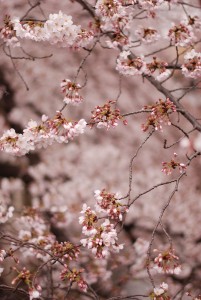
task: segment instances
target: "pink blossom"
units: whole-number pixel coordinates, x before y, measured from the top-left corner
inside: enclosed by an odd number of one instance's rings
[[[22,21],[18,18],[14,18],[10,21],[17,37],[22,39],[24,38],[33,40],[37,42],[44,41],[48,42],[51,44],[56,44],[62,47],[71,47],[75,48],[84,47],[89,44],[93,40],[93,36],[92,32],[88,32],[83,29],[79,26],[73,24],[72,17],[67,15],[60,11],[58,14],[50,14],[48,20],[44,22],[38,21]]]
[[[196,39],[194,34],[193,32],[193,28],[189,25],[185,25],[185,22],[181,22],[181,23],[177,25],[173,24],[173,26],[169,29],[168,36],[170,39],[171,43],[175,45],[176,46],[181,46],[183,47],[191,45],[195,40]]]
[[[142,42],[147,43],[152,43],[156,41],[160,38],[160,35],[157,30],[150,27],[146,27],[140,26],[136,29],[135,33],[136,35]]]
[[[143,56],[139,57],[133,59],[129,57],[131,53],[130,51],[125,51],[121,52],[117,60],[116,70],[120,72],[119,73],[123,75],[128,76],[142,75],[146,70],[146,64],[144,60]]]
[[[189,53],[188,51],[184,57],[184,63],[182,66],[182,72],[185,77],[188,77],[196,79],[201,77],[201,53],[196,52],[193,48]]]

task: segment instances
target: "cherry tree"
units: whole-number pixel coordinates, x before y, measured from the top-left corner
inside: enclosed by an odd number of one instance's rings
[[[2,1],[0,3],[2,14],[0,33],[1,43],[2,69],[0,73],[1,107],[0,115],[1,127],[0,148],[1,152],[0,173],[0,294],[3,299],[141,299],[163,300],[176,299],[201,299],[200,275],[201,271],[200,196],[200,176],[201,132],[199,95],[201,79],[201,34],[200,1],[158,0],[104,0],[32,1]]]

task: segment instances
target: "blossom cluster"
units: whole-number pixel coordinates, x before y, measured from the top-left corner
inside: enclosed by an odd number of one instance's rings
[[[171,122],[169,117],[170,113],[176,112],[176,106],[171,102],[169,98],[167,98],[166,101],[164,101],[160,99],[156,103],[155,105],[147,105],[142,108],[146,110],[146,109],[151,110],[151,113],[147,119],[147,122],[144,124],[142,124],[142,129],[143,131],[147,131],[149,127],[149,126],[153,126],[155,130],[163,131],[162,130],[162,124],[169,125],[171,125]]]
[[[148,75],[148,76],[152,75],[159,81],[165,80],[172,72],[168,69],[168,63],[153,56],[153,62],[145,62],[144,58],[143,56],[134,58],[133,59],[130,51],[122,51],[117,59],[116,70],[121,74],[125,76]],[[184,58],[184,62],[181,67],[182,73],[185,77],[195,78],[200,78],[201,74],[201,53],[197,52],[193,49],[185,54]]]
[[[18,18],[12,18],[11,22],[13,29],[17,38],[24,38],[33,40],[38,42],[43,41],[49,42],[51,44],[56,44],[62,47],[70,47],[77,48],[84,47],[91,43],[93,39],[93,35],[91,31],[87,31],[83,29],[79,26],[73,24],[72,17],[67,15],[60,11],[58,14],[50,14],[48,20],[44,21],[32,21],[34,20],[26,21],[21,20]]]
[[[52,246],[51,249],[52,255],[57,256],[55,257],[59,257],[63,260],[61,261],[67,261],[76,260],[80,252],[78,247],[69,242],[63,242],[59,243],[57,240]]]
[[[146,64],[144,60],[143,56],[134,58],[132,58],[131,53],[130,51],[122,51],[117,59],[117,61],[116,70],[121,74],[127,76],[141,75],[145,73],[146,73]]]
[[[7,46],[18,47],[20,46],[20,43],[18,39],[15,35],[15,33],[13,29],[13,25],[11,21],[10,16],[6,15],[4,19],[4,25],[1,29],[0,27],[0,38],[5,42]]]
[[[161,273],[174,274],[178,275],[181,271],[181,265],[178,263],[179,257],[175,255],[174,250],[175,249],[169,249],[165,251],[160,251],[156,249],[154,249],[154,252],[158,252],[158,256],[154,258],[154,268],[157,272]]]
[[[65,94],[64,103],[69,104],[75,105],[80,104],[83,100],[82,96],[80,96],[78,91],[82,88],[81,87],[80,85],[75,83],[68,79],[64,79],[60,84],[62,92]]]
[[[150,10],[157,9],[163,4],[165,0],[138,0],[138,2],[142,9]]]
[[[122,4],[122,1],[116,0],[98,0],[95,7],[96,15],[100,16],[100,17],[104,20],[109,18],[110,21],[115,20],[117,17],[122,16],[122,17],[125,16],[125,9]]]
[[[189,15],[188,14],[188,19],[186,20],[185,21],[186,24],[193,27],[195,30],[196,31],[200,31],[201,29],[201,20],[198,16],[194,15],[195,16]]]
[[[98,129],[99,128],[106,128],[107,130],[111,128],[109,127],[115,127],[118,125],[118,121],[121,120],[122,120],[124,125],[128,124],[127,123],[126,119],[125,121],[124,119],[120,112],[121,111],[117,108],[114,108],[113,110],[112,106],[117,102],[115,101],[109,100],[102,106],[96,106],[94,110],[92,112],[92,116],[90,122],[90,126],[93,127],[96,123]]]
[[[158,8],[168,3],[168,5],[177,3],[179,0],[137,0],[132,0],[128,1],[122,0],[97,0],[95,7],[95,21],[90,23],[91,30],[86,30],[73,23],[72,17],[67,15],[60,11],[58,13],[50,14],[47,20],[43,20],[39,21],[35,20],[21,20],[16,17],[11,20],[9,17],[5,17],[4,27],[0,28],[1,36],[7,45],[20,46],[19,40],[24,38],[36,41],[45,41],[63,47],[70,47],[75,49],[88,46],[93,40],[96,33],[105,32],[113,32],[109,39],[112,39],[105,42],[111,47],[122,46],[124,50],[132,46],[132,40],[130,36],[130,30],[133,17],[133,11],[136,9],[134,4],[138,4],[140,8],[148,11],[148,16],[155,17],[156,11]],[[197,16],[188,16],[188,19],[181,21],[178,25],[173,24],[164,38],[168,38],[173,45],[178,46],[187,46],[192,44],[196,39],[194,31],[201,29],[201,22]],[[143,43],[150,43],[158,40],[161,36],[156,28],[139,26],[135,32],[135,36]]]
[[[158,81],[161,81],[167,78],[170,74],[171,73],[169,69],[167,69],[168,65],[168,63],[155,57],[153,57],[153,61],[149,63],[145,62],[145,60],[143,56],[134,58],[133,59],[130,51],[122,51],[117,59],[117,61],[116,70],[121,74],[125,76],[146,75],[151,76],[149,75],[153,75]]]
[[[35,121],[30,121],[27,126],[23,131],[23,134],[17,134],[14,129],[7,130],[0,139],[0,150],[19,156],[24,155],[30,151],[37,148],[46,147],[54,142],[63,143],[68,143],[69,139],[73,140],[72,139],[80,134],[83,134],[86,126],[86,122],[83,118],[77,122],[71,122],[66,120],[59,110],[56,115],[53,119],[49,119],[47,116],[43,115],[41,124],[39,124]]]
[[[116,229],[114,228],[114,224],[110,223],[110,222],[107,218],[100,226],[96,226],[93,230],[90,231],[90,235],[86,238],[85,239],[81,239],[81,244],[85,247],[87,246],[97,258],[103,258],[108,256],[110,252],[111,251],[115,252],[119,252],[123,248],[123,244],[117,244],[117,240],[118,240]]]
[[[22,216],[17,220],[16,225],[17,228],[25,228],[19,230],[18,235],[19,239],[25,242],[28,242],[41,248],[45,250],[49,250],[55,242],[55,237],[50,231],[49,225],[45,221],[40,215],[36,209],[30,208],[24,211]],[[24,250],[23,251],[24,256],[34,256],[38,259],[46,260],[49,256],[50,255],[46,255],[42,252],[35,248],[35,251],[34,249],[30,249]]]
[[[146,64],[146,73],[147,75],[151,75],[153,76],[159,81],[165,80],[171,73],[171,72],[168,68],[167,70],[168,64],[168,63],[162,60],[160,60],[155,57],[153,57],[153,61],[149,63]]]
[[[86,292],[87,290],[87,284],[85,280],[84,281],[81,274],[83,271],[82,269],[78,270],[75,268],[74,268],[71,270],[69,269],[67,265],[65,265],[65,267],[62,271],[60,276],[62,281],[68,280],[72,283],[76,283],[80,289]]]
[[[78,270],[74,267],[73,269],[69,267],[69,262],[73,261],[72,260],[76,261],[80,252],[79,247],[72,244],[73,243],[67,242],[62,242],[60,243],[56,241],[52,246],[50,250],[53,257],[55,257],[57,261],[60,257],[61,261],[64,263],[64,269],[60,272],[60,277],[62,281],[68,280],[72,283],[76,283],[81,290],[86,291],[87,289],[87,284],[83,279],[81,275],[84,269]]]
[[[201,53],[196,52],[193,48],[189,53],[188,51],[184,57],[184,63],[182,66],[182,72],[184,76],[196,79],[201,77]]]
[[[99,28],[103,31],[115,32],[114,33],[114,38],[112,38],[112,43],[110,44],[115,47],[119,45],[124,46],[129,44],[129,39],[125,33],[128,33],[128,29],[130,28],[130,23],[132,20],[131,13],[127,13],[125,6],[123,5],[123,1],[115,0],[98,0],[95,6],[95,12],[97,17],[100,18],[100,24]]]
[[[156,16],[157,10],[168,5],[170,8],[170,4],[175,4],[180,0],[135,0],[135,2],[139,4],[140,8],[146,11],[148,17],[155,18]]]
[[[96,212],[91,210],[92,209],[85,204],[84,203],[81,213],[84,215],[79,218],[79,222],[83,227],[82,232],[88,237],[80,240],[81,244],[85,247],[87,246],[97,258],[103,258],[108,257],[110,251],[118,252],[123,248],[123,244],[117,244],[118,237],[117,236],[117,232],[115,228],[114,224],[110,223],[110,219],[105,219],[103,223],[99,225],[97,216]]]
[[[105,212],[108,216],[110,218],[116,220],[122,221],[123,217],[123,214],[128,212],[128,208],[125,206],[123,206],[121,202],[117,200],[121,197],[120,196],[118,193],[108,193],[105,189],[101,190],[103,191],[97,190],[94,192],[94,196],[97,202],[96,204],[96,208],[97,212]]]
[[[180,46],[183,47],[187,46],[192,45],[193,42],[195,42],[195,38],[196,39],[193,31],[193,27],[189,25],[185,24],[185,22],[181,22],[181,23],[177,25],[173,24],[173,25],[169,30],[168,37],[169,37],[172,44],[176,46]]]
[[[12,280],[12,284],[14,284],[18,283],[22,281],[23,282],[28,286],[29,290],[29,299],[32,300],[40,297],[41,293],[41,286],[37,284],[33,284],[33,277],[34,275],[28,270],[24,267],[21,271],[14,267],[13,269],[19,274]]]
[[[160,37],[160,35],[156,29],[149,27],[147,27],[139,26],[135,32],[135,35],[143,42],[149,44],[147,43],[151,43],[157,41]]]
[[[170,300],[170,297],[167,292],[168,290],[168,284],[164,282],[158,287],[155,287],[153,291],[153,292],[149,293],[151,294],[149,295],[152,300]]]
[[[161,171],[165,173],[167,175],[173,174],[172,173],[172,171],[176,169],[177,168],[179,168],[179,172],[182,173],[186,170],[186,165],[183,163],[177,162],[175,159],[176,156],[177,158],[177,154],[175,152],[174,154],[174,158],[172,158],[170,162],[162,162],[162,165],[163,167]]]
[[[92,230],[93,233],[93,231],[95,224],[98,220],[98,218],[96,212],[89,207],[85,204],[84,204],[81,212],[84,216],[79,217],[79,223],[83,226],[82,231],[85,234],[87,234]]]

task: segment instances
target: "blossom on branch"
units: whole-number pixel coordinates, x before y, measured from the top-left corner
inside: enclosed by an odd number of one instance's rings
[[[117,126],[119,120],[123,121],[123,125],[127,125],[127,122],[120,113],[120,110],[117,108],[112,109],[112,105],[116,103],[116,101],[109,100],[102,106],[96,106],[94,110],[92,112],[92,116],[90,122],[90,126],[93,127],[96,123],[98,129],[99,128],[106,128],[107,130],[111,128],[109,127],[113,127],[113,128]]]
[[[41,293],[41,289],[42,290],[40,285],[33,284],[33,277],[34,275],[28,270],[24,267],[20,272],[17,268],[14,267],[13,269],[19,274],[13,279],[12,284],[14,284],[18,283],[22,281],[23,282],[28,286],[29,290],[29,292],[30,300],[40,297]]]
[[[139,26],[135,32],[136,36],[143,42],[149,44],[147,43],[152,43],[158,40],[159,40],[160,36],[160,35],[157,30],[150,27],[147,27]]]
[[[143,75],[146,71],[146,64],[144,60],[143,56],[135,58],[132,58],[131,56],[131,52],[129,51],[122,51],[117,59],[117,61],[116,70],[121,74],[127,76]]]
[[[167,69],[168,63],[164,61],[160,60],[155,57],[153,57],[153,61],[151,63],[147,63],[146,65],[147,71],[147,75],[151,75],[155,77],[158,81],[161,81],[167,78],[171,73],[171,71]]]
[[[60,85],[61,87],[61,91],[65,94],[64,103],[69,104],[76,105],[80,104],[83,100],[82,96],[80,96],[78,91],[82,88],[81,87],[80,85],[75,83],[68,79],[64,79],[61,83]]]
[[[75,260],[77,259],[80,252],[79,248],[71,243],[69,242],[63,242],[59,243],[57,240],[52,246],[51,248],[51,252],[53,256],[63,259],[61,260],[67,263],[69,261]]]
[[[124,212],[128,212],[128,208],[127,207],[122,205],[120,201],[118,201],[118,198],[120,198],[120,195],[118,193],[114,194],[115,193],[107,193],[105,189],[101,190],[103,191],[97,190],[94,192],[94,196],[97,202],[96,206],[96,210],[99,212],[103,212],[107,213],[108,217],[115,220],[119,220],[122,221]]]
[[[79,218],[79,223],[83,226],[82,231],[85,235],[89,235],[93,232],[96,232],[95,228],[95,224],[98,220],[97,215],[95,211],[91,210],[92,209],[85,204],[87,203],[83,204],[82,211],[80,213],[85,215],[80,217]]]
[[[185,164],[184,163],[180,163],[175,160],[175,157],[177,157],[177,155],[178,154],[174,153],[174,158],[169,162],[162,162],[163,167],[161,171],[165,173],[166,175],[170,175],[174,169],[179,168],[179,172],[181,173],[185,172],[186,168],[187,168]]]
[[[0,140],[0,150],[16,155],[20,156],[24,155],[30,151],[39,148],[46,147],[54,142],[63,143],[68,143],[69,139],[73,140],[72,139],[80,134],[83,134],[86,127],[86,122],[83,118],[77,122],[70,122],[65,119],[59,110],[53,119],[49,119],[45,116],[42,117],[42,123],[38,124],[34,121],[30,121],[27,126],[27,128],[23,130],[23,134],[17,134],[13,128],[4,133]]]
[[[25,257],[33,257],[43,261],[45,261],[49,258],[49,254],[45,253],[41,250],[47,250],[52,249],[52,245],[56,244],[55,243],[55,236],[51,233],[50,228],[46,221],[45,220],[36,209],[31,208],[24,210],[23,214],[16,223],[16,227],[18,228],[18,238],[23,242],[28,242],[32,244],[40,247],[40,249],[37,249],[37,247],[31,248],[23,249],[23,253]]]
[[[77,48],[84,47],[89,44],[90,44],[93,39],[93,35],[92,32],[87,32],[79,26],[73,24],[72,17],[65,14],[60,11],[58,14],[50,14],[48,20],[44,21],[36,21],[32,20],[28,21],[22,21],[18,18],[12,18],[11,22],[17,38],[24,38],[33,40],[37,42],[44,41],[48,42],[51,44],[56,44],[61,47],[70,47]]]
[[[114,226],[114,224],[111,224],[109,220],[105,218],[105,221],[100,225],[95,225],[93,229],[92,229],[87,232],[84,229],[84,234],[88,236],[87,238],[83,239],[80,240],[81,244],[85,247],[87,246],[97,258],[104,258],[108,256],[110,252],[111,251],[115,252],[119,252],[123,248],[123,244],[117,244],[118,237],[117,236],[117,232]]]
[[[147,119],[147,122],[144,124],[142,124],[142,129],[143,131],[147,131],[149,127],[149,126],[153,126],[155,130],[163,131],[162,130],[162,124],[169,125],[170,127],[171,123],[171,122],[169,117],[170,113],[176,112],[176,106],[171,102],[169,98],[167,98],[165,102],[161,99],[158,100],[155,105],[147,105],[142,108],[146,110],[151,110],[151,113]]]
[[[81,213],[84,215],[79,218],[79,222],[82,226],[82,232],[88,237],[80,240],[81,244],[85,247],[87,246],[97,258],[103,258],[108,256],[111,251],[115,252],[119,252],[123,248],[123,244],[117,244],[118,239],[116,230],[114,224],[110,223],[110,219],[106,219],[100,226],[98,223],[98,216],[96,211],[91,210],[91,208],[84,203]],[[116,194],[108,193],[104,188],[102,191],[96,190],[94,196],[98,204],[95,205],[97,212],[105,212],[109,218],[118,221],[122,221],[124,212],[125,214],[128,210],[127,207],[122,205],[118,200],[120,194]]]
[[[4,19],[4,25],[1,29],[0,27],[0,38],[5,42],[7,46],[16,47],[20,47],[20,43],[17,37],[16,36],[13,26],[12,22],[11,21],[10,16],[6,15]]]
[[[158,252],[158,256],[154,258],[154,267],[153,267],[157,272],[161,273],[172,274],[176,274],[176,275],[180,274],[181,270],[181,265],[178,263],[179,257],[175,255],[174,250],[175,249],[169,249],[165,251],[160,251],[156,249],[154,249],[154,252]]]
[[[168,36],[169,37],[172,44],[176,46],[180,46],[183,47],[187,46],[192,45],[193,42],[195,42],[195,37],[192,26],[188,25],[185,24],[185,22],[181,23],[177,25],[173,24],[173,26],[169,29]]]
[[[159,287],[155,287],[153,291],[149,296],[150,296],[151,300],[170,300],[170,297],[167,292],[168,290],[168,283],[167,285],[164,281]]]
[[[201,77],[201,53],[196,52],[193,48],[189,53],[188,51],[184,57],[184,64],[181,66],[183,75],[187,77],[194,78],[194,79],[199,78]]]
[[[66,280],[66,279],[70,281],[72,283],[76,283],[80,289],[84,291],[85,293],[87,290],[87,285],[86,281],[84,281],[81,275],[81,274],[83,271],[83,269],[78,270],[75,268],[74,268],[71,270],[69,269],[67,265],[65,265],[65,267],[62,271],[60,275],[62,281]]]
[[[105,42],[109,48],[115,48],[119,46],[128,47],[131,43],[129,36],[130,25],[132,21],[132,14],[126,9],[126,5],[125,1],[121,0],[98,0],[95,7],[96,19],[94,25],[96,32],[102,31],[103,32],[111,32],[110,39]],[[98,22],[96,21],[98,16]]]

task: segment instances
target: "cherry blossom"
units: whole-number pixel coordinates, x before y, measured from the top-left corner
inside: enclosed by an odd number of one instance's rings
[[[123,124],[126,125],[127,123],[126,119],[125,121],[124,119],[120,112],[121,111],[117,108],[114,108],[113,110],[112,106],[117,102],[115,101],[109,100],[102,106],[96,106],[94,110],[92,112],[92,116],[90,122],[90,126],[93,127],[96,123],[98,129],[99,128],[106,128],[107,130],[113,127],[113,128],[117,126],[119,120],[123,121]]]
[[[20,43],[18,39],[15,34],[15,32],[13,28],[13,25],[11,21],[10,16],[6,15],[4,19],[4,27],[0,28],[0,38],[5,42],[7,46],[10,46],[14,48],[20,46]]]
[[[168,36],[170,39],[171,43],[175,45],[176,46],[181,46],[183,47],[191,45],[195,40],[196,39],[194,34],[193,29],[190,25],[185,25],[185,22],[181,23],[177,25],[173,24],[171,28],[169,29]]]
[[[79,26],[73,24],[72,17],[67,15],[60,11],[58,14],[50,14],[48,20],[44,21],[45,22],[39,21],[20,21],[20,19],[16,17],[11,20],[11,23],[15,32],[17,38],[24,38],[33,40],[38,42],[43,41],[49,42],[51,44],[56,44],[61,47],[72,47],[76,48],[83,47],[91,43],[93,36],[92,32],[87,32]]]
[[[58,243],[57,241],[52,245],[51,249],[52,255],[56,256],[57,257],[61,257],[62,261],[67,262],[72,260],[76,260],[80,252],[79,248],[73,245],[72,243],[68,242],[64,242]]]
[[[37,148],[46,147],[54,142],[63,143],[68,143],[68,139],[72,139],[80,134],[83,134],[86,126],[86,121],[83,119],[77,122],[70,122],[66,120],[63,116],[61,112],[57,112],[56,116],[52,119],[47,119],[47,117],[42,117],[43,123],[39,124],[35,121],[30,121],[27,126],[23,131],[23,134],[17,134],[13,128],[4,133],[0,140],[0,149],[12,154],[20,156],[25,154],[32,150],[34,150]]]
[[[145,73],[146,69],[146,64],[144,60],[143,56],[132,59],[130,55],[131,55],[131,52],[129,51],[122,51],[117,59],[117,63],[116,68],[119,73],[123,75],[128,76],[141,75]]]
[[[138,27],[136,31],[135,32],[135,33],[140,40],[145,43],[151,43],[157,41],[160,37],[160,35],[157,30],[149,27],[146,28],[142,26],[141,26],[139,27]]]
[[[162,131],[162,124],[171,126],[170,116],[169,118],[170,113],[175,112],[176,112],[176,108],[174,104],[167,98],[165,102],[161,99],[158,100],[155,105],[147,105],[142,109],[149,109],[151,110],[151,114],[150,115],[147,119],[147,122],[144,124],[142,124],[142,129],[143,131],[147,131],[150,125],[154,127],[155,131],[156,130]]]
[[[181,173],[185,172],[186,168],[187,168],[185,164],[184,163],[180,163],[175,160],[175,159],[177,156],[176,152],[175,154],[174,152],[174,158],[169,162],[162,162],[163,167],[161,171],[167,175],[168,175],[172,174],[173,170],[174,170],[178,167],[180,173]]]
[[[157,272],[162,273],[176,274],[176,275],[180,274],[181,270],[181,265],[178,263],[179,257],[174,254],[174,249],[169,249],[165,251],[160,251],[156,249],[154,249],[154,252],[158,252],[158,256],[154,258],[154,268]]]
[[[68,79],[64,79],[61,83],[61,89],[64,94],[65,94],[64,103],[69,104],[75,105],[80,104],[83,100],[83,99],[79,94],[79,89],[81,89],[81,86],[78,84],[72,82]]]
[[[89,207],[88,207],[86,203],[84,205],[83,203],[82,211],[80,213],[85,215],[80,217],[79,218],[79,223],[83,226],[82,231],[85,235],[90,235],[90,234],[95,232],[96,234],[95,224],[97,221],[98,220],[96,212]]]
[[[182,72],[184,76],[196,79],[201,77],[201,53],[196,52],[193,48],[191,51],[186,53],[184,57],[184,63],[182,66]]]
[[[103,191],[97,190],[94,192],[94,196],[97,202],[96,206],[96,210],[99,212],[103,212],[107,213],[108,217],[112,218],[110,219],[118,220],[122,221],[124,212],[128,212],[128,208],[127,207],[122,205],[122,203],[117,199],[121,197],[120,196],[117,192],[116,194],[113,193],[107,193],[105,189],[101,190]]]
[[[86,292],[87,290],[87,285],[86,281],[84,281],[81,275],[81,274],[83,271],[83,269],[78,270],[75,268],[74,268],[71,270],[68,269],[67,264],[61,273],[61,280],[63,280],[63,281],[67,279],[71,281],[69,282],[76,283],[80,289]]]
[[[29,270],[24,267],[21,271],[14,267],[14,270],[19,274],[13,279],[12,283],[13,285],[22,281],[28,286],[29,290],[29,292],[30,300],[34,299],[38,297],[40,297],[41,293],[41,286],[37,284],[33,285],[32,279],[33,281],[33,275]]]
[[[38,213],[36,209],[31,208],[24,211],[24,215],[19,218],[16,222],[16,227],[19,229],[18,234],[19,238],[23,241],[32,243],[32,244],[40,246],[42,249],[49,250],[55,242],[55,236],[50,232],[50,228],[43,218]],[[23,251],[24,255],[28,257],[33,256],[37,258],[37,259],[41,259],[45,261],[49,258],[49,254],[43,255],[45,254],[40,251],[34,250],[32,247],[32,249],[26,250]]]
[[[29,289],[29,292],[30,300],[38,298],[41,296],[40,290],[42,289],[40,288],[38,288],[38,290],[34,288],[30,288],[32,289]]]
[[[164,2],[164,0],[140,0],[138,1],[140,5],[142,8],[143,9],[151,10],[151,11],[159,8]]]
[[[152,293],[150,293],[150,298],[154,300],[170,300],[170,297],[167,292],[168,290],[168,284],[164,282],[158,287],[155,287]]]
[[[88,237],[84,239],[81,239],[81,244],[85,247],[87,246],[97,258],[103,258],[108,256],[110,252],[111,251],[115,252],[119,252],[123,248],[123,244],[117,244],[117,240],[118,240],[116,229],[114,228],[114,224],[111,224],[109,220],[107,219],[99,226],[97,225],[94,229],[94,230],[87,233]]]
[[[129,16],[126,11],[125,7],[122,5],[122,1],[116,0],[98,0],[96,4],[95,9],[96,15],[100,17],[101,19],[101,29],[104,30],[110,31],[111,30],[115,30],[124,29],[124,27],[128,28]]]

